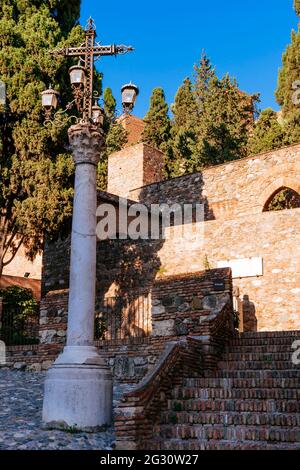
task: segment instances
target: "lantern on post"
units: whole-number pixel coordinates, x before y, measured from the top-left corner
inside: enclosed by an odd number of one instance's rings
[[[122,95],[122,103],[123,109],[125,114],[129,114],[132,110],[134,107],[136,99],[139,93],[139,90],[137,86],[130,82],[129,84],[125,84],[121,89]]]

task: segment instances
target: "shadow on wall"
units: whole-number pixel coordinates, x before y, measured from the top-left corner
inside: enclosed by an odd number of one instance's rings
[[[257,323],[256,310],[254,302],[250,301],[249,295],[244,295],[243,298],[242,302],[243,322],[243,331],[246,332],[257,332]]]
[[[150,294],[153,283],[158,273],[163,269],[158,254],[164,244],[163,231],[160,218],[159,239],[151,239],[151,223],[154,219],[150,215],[150,204],[168,204],[169,209],[175,204],[183,209],[184,204],[190,204],[193,208],[192,221],[196,223],[196,216],[200,216],[196,209],[196,204],[203,204],[204,208],[201,220],[214,220],[214,214],[208,203],[207,197],[203,194],[204,184],[202,175],[199,173],[192,176],[192,183],[190,187],[191,175],[143,187],[139,196],[139,203],[146,205],[149,211],[148,215],[149,239],[127,240],[120,239],[114,240],[109,239],[98,241],[97,248],[96,319],[98,331],[97,338],[104,337],[108,339],[122,339],[129,336],[147,336],[151,330],[151,305]],[[171,212],[169,221],[170,226],[183,225],[178,218]],[[184,215],[184,209],[179,212]],[[189,225],[191,220],[186,221]]]

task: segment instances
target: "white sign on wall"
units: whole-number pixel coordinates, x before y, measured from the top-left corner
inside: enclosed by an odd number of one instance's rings
[[[263,257],[255,257],[251,258],[236,259],[223,261],[218,262],[218,268],[230,267],[232,271],[232,277],[236,279],[236,278],[240,278],[253,277],[263,276]]]

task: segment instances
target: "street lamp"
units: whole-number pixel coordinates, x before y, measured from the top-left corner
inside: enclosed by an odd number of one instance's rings
[[[85,82],[85,73],[86,71],[84,67],[79,65],[77,65],[70,68],[69,71],[71,85],[76,86],[81,85],[83,86]]]
[[[56,109],[58,96],[56,91],[52,89],[42,93],[42,101],[46,116],[45,123],[59,126],[63,121],[60,117],[75,105],[77,109],[79,117],[71,116],[67,119],[75,119],[76,124],[71,126],[68,131],[75,167],[75,178],[71,244],[71,255],[68,312],[67,341],[62,353],[47,372],[43,408],[43,420],[50,428],[72,428],[89,431],[98,430],[111,423],[112,409],[112,380],[110,370],[94,345],[95,293],[96,269],[96,217],[97,203],[96,180],[97,167],[104,141],[103,132],[104,111],[98,104],[96,95],[93,88],[94,70],[94,58],[98,56],[117,55],[133,50],[132,47],[111,45],[103,46],[95,42],[96,33],[93,20],[89,19],[85,34],[85,44],[76,47],[60,49],[51,53],[56,56],[60,55],[79,58],[79,64],[71,67],[69,71],[74,100],[66,105],[66,109],[55,114],[51,121],[52,113]]]
[[[125,85],[121,88],[122,96],[122,103],[123,109],[125,114],[129,114],[132,110],[135,104],[136,99],[139,93],[139,90],[137,86],[130,82],[130,83]]]
[[[59,94],[55,89],[49,88],[49,89],[42,92],[42,105],[44,108],[45,112],[46,120],[50,120],[51,114],[53,110],[56,110],[58,104]]]
[[[94,106],[92,108],[92,120],[95,125],[99,125],[102,129],[102,127],[104,123],[104,112],[103,108],[100,107],[97,102],[97,100],[96,98]]]
[[[79,114],[79,118],[72,116],[68,119],[75,119],[75,123],[94,123],[93,112],[93,100],[99,95],[94,90],[94,63],[95,59],[105,56],[115,56],[133,51],[132,46],[118,45],[103,45],[95,41],[96,35],[94,20],[90,17],[85,32],[85,43],[77,47],[62,48],[51,52],[51,55],[58,56],[75,57],[79,59],[79,63],[71,67],[69,70],[70,79],[74,100],[66,105],[66,109],[55,114],[52,122],[50,111],[56,110],[54,106],[49,107],[50,96],[54,100],[53,92],[55,91],[51,89],[42,93],[42,104],[45,109],[45,122],[48,126],[50,122],[58,126],[65,123],[61,119],[62,115],[72,108],[74,103]]]

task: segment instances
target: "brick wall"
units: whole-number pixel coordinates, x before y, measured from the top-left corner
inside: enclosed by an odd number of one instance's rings
[[[134,116],[130,114],[122,114],[117,120],[123,127],[127,132],[128,136],[127,135],[128,140],[125,146],[126,147],[137,144],[141,141],[142,135],[145,125],[143,119],[140,118],[136,116]]]

